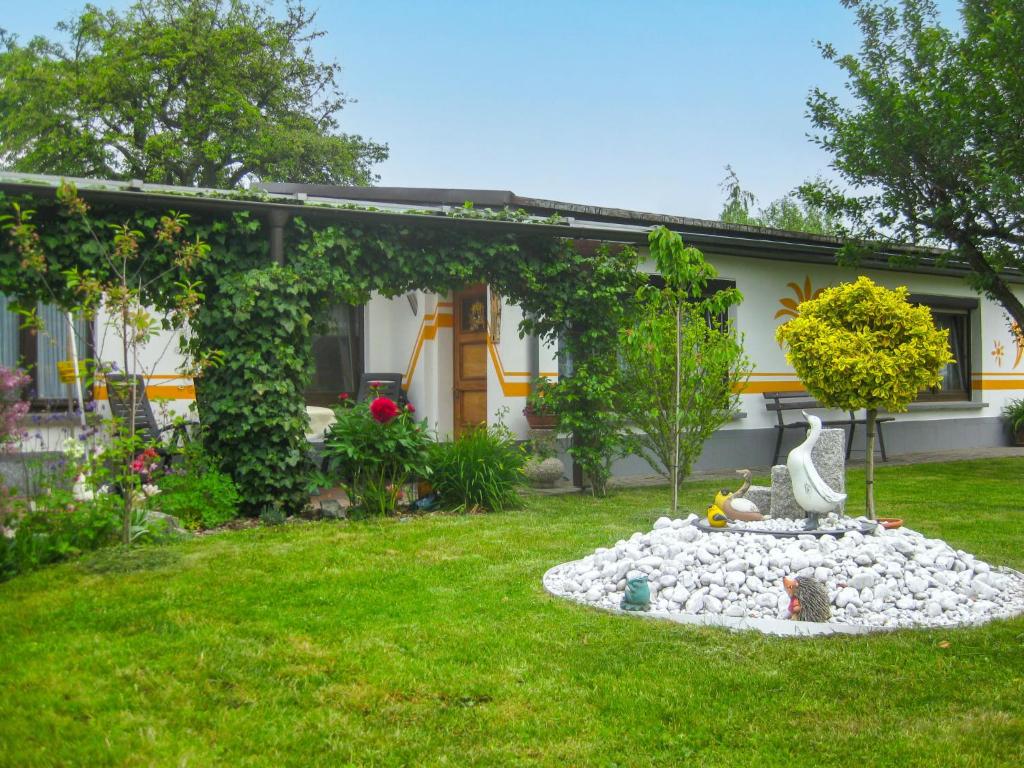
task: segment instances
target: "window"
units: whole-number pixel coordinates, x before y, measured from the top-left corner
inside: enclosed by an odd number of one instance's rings
[[[910,302],[930,307],[936,327],[948,330],[950,349],[955,360],[946,366],[942,373],[943,379],[940,385],[920,394],[919,401],[963,401],[971,399],[971,314],[979,306],[976,299],[965,298],[911,295]]]
[[[327,406],[337,404],[339,394],[345,392],[352,396],[356,396],[360,378],[364,370],[363,353],[363,307],[342,304],[334,307],[329,311],[327,332],[312,338],[312,355],[315,368],[311,382],[306,391],[306,401],[308,405]]]
[[[8,367],[20,367],[32,376],[33,381],[28,394],[34,408],[44,408],[64,406],[72,396],[72,385],[62,384],[59,380],[56,363],[70,358],[68,330],[65,313],[55,306],[40,304],[37,309],[38,315],[44,323],[45,331],[38,332],[21,328],[23,318],[11,310],[9,298],[0,294],[0,365]],[[78,359],[83,361],[91,356],[92,342],[90,324],[82,318],[76,318],[75,322]]]
[[[721,279],[715,279],[708,280],[701,297],[705,299],[712,296],[719,291],[735,288],[737,283],[733,280]],[[729,319],[728,312],[719,314],[713,317],[709,311],[705,315],[708,326],[720,329],[724,328],[727,324]],[[659,274],[651,274],[648,278],[648,284],[660,290],[665,287],[665,282],[663,277]]]

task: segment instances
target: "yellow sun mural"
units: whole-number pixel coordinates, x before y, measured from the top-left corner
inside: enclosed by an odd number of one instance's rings
[[[790,317],[795,318],[799,316],[799,304],[805,301],[818,297],[824,289],[820,288],[812,292],[812,286],[810,276],[805,276],[805,280],[802,286],[795,282],[790,282],[786,285],[792,290],[796,297],[796,299],[785,297],[779,299],[779,302],[784,308],[779,310],[773,315],[776,319],[782,317]]]
[[[995,340],[993,349],[990,353],[995,360],[998,367],[1002,367],[1002,363],[1005,352],[1003,344],[999,341]]]
[[[1012,322],[1010,325],[1011,334],[1016,348],[1016,356],[1012,368],[1016,369],[1024,356],[1024,333],[1018,323]]]

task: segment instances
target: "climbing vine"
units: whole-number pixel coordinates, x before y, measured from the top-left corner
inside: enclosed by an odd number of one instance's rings
[[[253,515],[271,506],[291,513],[304,503],[310,467],[303,435],[306,424],[303,394],[312,374],[311,336],[326,319],[328,307],[338,302],[365,303],[373,293],[393,297],[415,289],[441,293],[483,281],[527,312],[520,330],[552,341],[560,336],[575,369],[560,385],[556,405],[564,428],[575,433],[570,454],[579,462],[596,493],[603,493],[610,460],[618,447],[620,424],[612,404],[617,333],[638,283],[635,253],[630,249],[582,248],[567,239],[531,234],[496,233],[435,225],[355,224],[322,226],[296,217],[287,227],[284,264],[270,261],[267,226],[250,211],[192,213],[184,236],[201,239],[211,249],[198,270],[205,297],[191,321],[190,353],[201,358],[216,350],[222,362],[197,379],[197,398],[206,446],[238,483],[246,509]],[[57,269],[103,269],[102,259],[88,250],[79,224],[61,214],[51,198],[13,198],[0,195],[0,211],[15,203],[36,208],[39,234]],[[62,305],[73,297],[47,294],[18,268],[17,253],[6,239],[0,243],[0,290],[24,300],[45,300]],[[98,224],[131,224],[159,216],[151,210],[96,204],[90,213]],[[170,287],[157,281],[143,299],[161,308]],[[164,266],[157,257],[148,268],[158,275]]]

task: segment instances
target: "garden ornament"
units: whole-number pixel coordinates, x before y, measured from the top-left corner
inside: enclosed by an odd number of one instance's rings
[[[713,504],[707,508],[707,521],[710,526],[716,528],[725,528],[728,524],[728,519],[723,511],[715,504]]]
[[[811,452],[821,433],[821,420],[815,415],[802,411],[810,426],[805,441],[789,453],[786,465],[792,482],[793,494],[797,504],[807,513],[807,529],[818,528],[817,516],[834,511],[847,499],[846,493],[839,493],[830,488],[821,477],[812,460]]]
[[[789,618],[796,621],[817,622],[828,622],[831,616],[830,600],[825,586],[819,581],[812,577],[784,577],[783,582],[784,587],[790,598],[789,607]]]
[[[625,591],[620,606],[622,610],[631,611],[646,611],[650,609],[651,594],[646,574],[641,575],[627,579]]]
[[[730,520],[753,521],[763,520],[764,516],[759,511],[757,506],[750,500],[743,497],[750,486],[751,473],[748,469],[736,470],[744,479],[743,485],[731,494],[725,488],[716,496],[713,507],[720,511]],[[709,515],[709,524],[714,524]]]

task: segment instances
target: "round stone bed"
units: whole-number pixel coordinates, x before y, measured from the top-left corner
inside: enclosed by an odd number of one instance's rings
[[[578,560],[553,567],[542,578],[549,593],[617,613],[627,579],[646,573],[651,587],[651,610],[634,615],[784,635],[854,634],[914,627],[947,627],[978,624],[1024,613],[1024,575],[1011,569],[991,566],[970,554],[906,528],[887,530],[865,520],[832,515],[821,519],[821,527],[838,533],[815,536],[799,531],[804,521],[778,520],[730,524],[729,535],[702,530],[695,514],[684,519],[659,518],[649,533],[640,532]],[[832,619],[825,624],[788,620],[789,597],[782,585],[783,576],[814,576],[826,586],[832,602]]]

